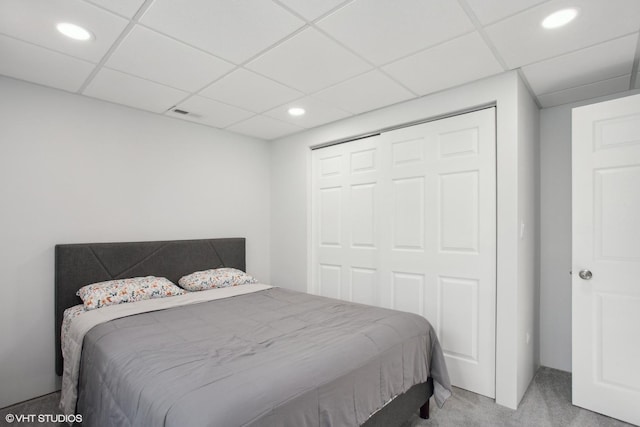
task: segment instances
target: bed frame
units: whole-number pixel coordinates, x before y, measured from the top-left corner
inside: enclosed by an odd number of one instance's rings
[[[55,314],[56,374],[62,375],[63,366],[60,337],[62,318],[64,310],[82,302],[76,293],[82,286],[92,283],[116,279],[151,275],[167,278],[176,284],[179,278],[195,271],[225,267],[235,268],[246,271],[245,238],[212,239],[140,242],[70,244],[55,245]],[[429,418],[429,398],[433,393],[433,384],[430,380],[425,383],[416,385],[395,399],[371,417],[363,426],[368,427],[388,427],[401,424],[410,418],[419,406],[421,418]]]

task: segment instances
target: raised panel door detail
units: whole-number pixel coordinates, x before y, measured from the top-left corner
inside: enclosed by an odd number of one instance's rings
[[[358,303],[372,305],[376,305],[377,301],[376,297],[377,281],[377,272],[375,269],[356,267],[351,267],[351,301]]]
[[[396,250],[422,250],[424,247],[424,223],[425,219],[424,214],[425,210],[424,189],[424,177],[420,177],[406,178],[393,180],[392,199],[393,197],[393,217],[392,221],[393,247]]]
[[[341,246],[341,207],[342,187],[327,188],[320,189],[319,193],[320,215],[319,221],[320,229],[320,245],[325,246],[332,246],[336,247]]]
[[[351,164],[350,169],[352,174],[359,173],[375,171],[375,161],[376,149],[368,149],[351,153]]]
[[[420,274],[401,272],[392,272],[392,307],[398,310],[415,313],[415,314],[424,315],[424,275]]]
[[[640,426],[640,289],[638,276],[640,262],[640,94],[575,108],[572,112],[572,234],[572,321],[572,404]],[[580,274],[583,269],[593,272],[589,280],[584,280]]]
[[[341,266],[336,265],[319,264],[319,294],[326,297],[339,299],[341,296]]]
[[[336,156],[327,157],[319,159],[320,166],[319,171],[320,177],[325,178],[340,175],[341,173],[341,161],[342,155],[338,155]]]
[[[446,277],[438,277],[439,310],[439,323],[440,339],[444,353],[448,356],[459,358],[472,362],[477,362],[478,352],[478,281],[473,279]]]
[[[612,119],[596,121],[594,124],[595,134],[594,136],[595,150],[602,149],[613,148],[625,145],[637,144],[640,143],[640,115],[629,115],[629,116]]]
[[[595,218],[595,237],[596,257],[602,259],[608,259],[624,261],[629,260],[640,261],[640,219],[637,215],[640,211],[640,167],[624,167],[595,170],[594,204]]]
[[[350,199],[351,207],[350,211],[351,219],[351,243],[352,247],[365,248],[375,248],[374,210],[376,183],[370,183],[368,184],[360,184],[351,186],[351,195]]]
[[[444,133],[438,135],[438,144],[440,156],[442,158],[465,156],[474,156],[478,154],[478,145],[479,131],[478,127],[450,132]]]
[[[440,212],[439,221],[440,251],[446,251],[472,253],[477,253],[478,249],[479,228],[478,189],[478,170],[457,173],[443,174],[439,176],[439,200]]]
[[[598,305],[595,334],[597,338],[597,354],[594,360],[596,364],[597,380],[604,384],[636,391],[640,391],[640,370],[638,366],[640,359],[640,346],[628,348],[628,340],[638,340],[638,325],[640,325],[640,299],[624,295],[608,294],[598,294],[597,299]]]
[[[424,161],[424,152],[423,148],[424,138],[415,139],[404,141],[400,141],[392,143],[392,161],[394,166],[402,166],[409,163],[420,162]]]

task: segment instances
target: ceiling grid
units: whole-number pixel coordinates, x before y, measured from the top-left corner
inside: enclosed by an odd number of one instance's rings
[[[185,120],[269,140],[511,70],[517,70],[541,108],[639,88],[640,32],[640,3],[636,0],[451,0],[243,0],[191,0],[187,3],[168,0],[0,0],[0,74]],[[548,14],[567,7],[577,8],[577,18],[564,27],[546,30],[540,24]],[[85,27],[95,36],[88,43],[67,39],[54,29],[59,22],[71,22]],[[292,117],[286,111],[293,106],[307,109],[304,116]],[[173,112],[174,107],[191,113],[186,115]]]

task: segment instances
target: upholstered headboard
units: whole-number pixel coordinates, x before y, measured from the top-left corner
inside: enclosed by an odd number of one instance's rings
[[[150,275],[167,278],[177,284],[180,277],[195,271],[224,267],[231,267],[245,271],[245,238],[225,238],[218,239],[141,242],[71,244],[55,245],[55,326],[56,348],[56,373],[61,376],[63,367],[60,340],[60,333],[64,309],[83,303],[75,293],[83,286],[92,283],[122,278],[146,276]]]

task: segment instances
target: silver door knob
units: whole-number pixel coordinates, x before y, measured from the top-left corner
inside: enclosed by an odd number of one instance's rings
[[[590,280],[593,276],[592,272],[589,270],[581,270],[579,273],[579,277],[584,280]]]

